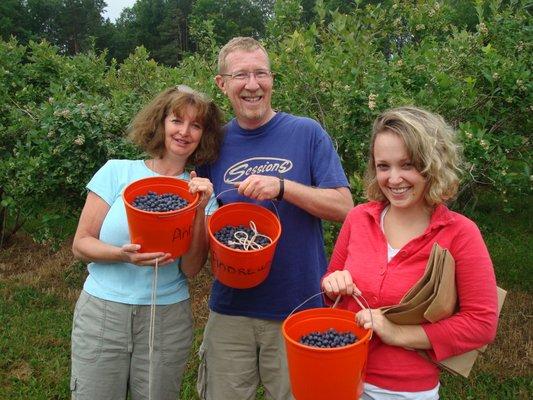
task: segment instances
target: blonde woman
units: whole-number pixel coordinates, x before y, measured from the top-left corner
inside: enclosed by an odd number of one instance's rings
[[[479,347],[492,341],[495,337],[497,322],[497,303],[496,286],[492,263],[485,244],[475,223],[464,216],[448,209],[444,203],[456,194],[459,183],[459,152],[454,140],[454,132],[441,117],[419,108],[403,107],[384,112],[374,123],[366,181],[366,191],[369,202],[355,207],[348,215],[337,240],[327,272],[322,281],[322,287],[328,297],[333,300],[339,295],[345,295],[339,306],[357,312],[358,324],[370,329],[372,313],[374,333],[369,352],[364,389],[362,399],[397,399],[426,400],[439,398],[439,371],[437,366],[414,350],[426,350],[432,359],[438,361]],[[422,276],[434,242],[448,249],[455,260],[459,310],[449,318],[437,322],[418,325],[396,325],[383,316],[378,307],[398,304],[403,296]],[[370,312],[361,310],[350,295],[363,293],[371,308]]]

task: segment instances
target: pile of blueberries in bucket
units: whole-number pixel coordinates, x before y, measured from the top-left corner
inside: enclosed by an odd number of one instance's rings
[[[243,225],[234,226],[232,225],[226,225],[219,230],[214,234],[215,238],[221,243],[233,249],[244,250],[255,250],[269,245],[271,241],[259,232],[257,233],[252,229]],[[259,246],[251,245],[250,241],[251,241]],[[248,246],[245,246],[247,242]]]
[[[357,341],[357,337],[351,332],[338,332],[335,328],[331,328],[324,332],[312,332],[306,335],[302,336],[299,342],[302,344],[309,346],[323,348],[334,348],[346,346],[354,343]]]
[[[189,204],[188,201],[176,194],[172,193],[166,193],[159,195],[155,192],[149,190],[146,195],[142,195],[136,196],[132,203],[132,206],[143,211],[160,212],[165,212],[177,210],[185,207]]]

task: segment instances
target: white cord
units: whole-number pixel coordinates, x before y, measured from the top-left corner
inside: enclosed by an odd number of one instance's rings
[[[254,233],[251,238],[248,237],[248,233],[241,230],[234,232],[234,238],[238,241],[231,241],[233,240],[228,241],[228,244],[233,245],[242,245],[246,251],[250,250],[256,250],[261,249],[264,247],[254,240],[259,237],[263,237],[269,240],[269,244],[271,244],[272,240],[269,236],[261,234],[258,232],[254,221],[250,221],[250,227]]]
[[[149,360],[148,383],[148,400],[152,400],[152,392],[153,370],[152,366],[153,362],[153,354],[155,331],[156,302],[157,296],[157,291],[158,269],[158,259],[156,258],[155,266],[153,271],[151,296],[150,311],[149,336]]]

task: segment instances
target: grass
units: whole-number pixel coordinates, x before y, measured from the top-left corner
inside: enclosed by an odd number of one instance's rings
[[[476,222],[482,232],[495,267],[497,281],[508,289],[524,290],[530,293],[533,289],[533,276],[531,268],[531,246],[533,211],[533,197],[524,197],[522,202],[516,202],[513,214],[507,214],[502,211],[494,198],[486,197],[476,210],[468,215]]]
[[[20,236],[14,245],[0,252],[0,399],[24,400],[29,399],[69,399],[70,333],[73,307],[85,276],[85,266],[73,260],[68,242],[57,251],[34,243],[26,237]],[[531,236],[531,201],[522,201],[512,214],[506,214],[497,208],[491,198],[486,198],[470,216],[480,226],[493,260],[499,285],[510,290],[501,315],[498,337],[477,362],[469,379],[443,373],[441,379],[441,399],[530,399],[533,393],[533,376],[531,367],[533,358],[532,317],[533,312],[530,250]],[[181,400],[196,400],[195,385],[198,361],[196,354],[207,317],[207,302],[211,278],[208,271],[203,271],[191,284],[192,307],[195,318],[195,339],[182,387]],[[261,388],[256,398],[265,399]]]
[[[531,376],[527,377],[503,377],[492,374],[478,373],[467,380],[463,380],[449,375],[443,375],[441,381],[441,386],[440,395],[442,399],[458,399],[469,400],[488,399],[492,400],[517,399],[530,399],[533,392],[533,385]]]
[[[7,399],[63,399],[68,398],[68,374],[66,368],[69,364],[71,304],[51,294],[47,294],[30,287],[0,283],[0,323],[3,332],[0,336],[0,347],[2,351],[0,358],[0,398]]]

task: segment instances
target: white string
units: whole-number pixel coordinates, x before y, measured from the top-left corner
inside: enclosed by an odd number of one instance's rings
[[[149,359],[148,382],[148,400],[152,400],[152,392],[153,370],[152,366],[153,362],[153,354],[155,331],[156,302],[157,296],[157,291],[158,269],[158,259],[156,258],[155,264],[153,272],[150,311],[149,336]]]
[[[269,236],[262,234],[258,232],[254,221],[250,221],[250,227],[254,233],[251,238],[248,237],[248,233],[242,230],[237,230],[239,231],[234,232],[234,238],[238,241],[229,240],[227,244],[234,245],[242,245],[246,251],[251,250],[249,249],[256,250],[261,249],[266,246],[264,246],[256,242],[256,238],[263,237],[269,240],[270,245],[273,241]]]

